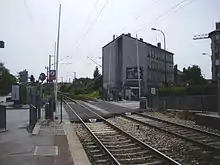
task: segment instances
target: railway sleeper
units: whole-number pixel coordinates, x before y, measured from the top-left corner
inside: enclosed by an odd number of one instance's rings
[[[115,155],[116,154],[119,153],[117,154],[124,153],[126,152],[127,153],[139,152],[144,150],[142,148],[138,146],[138,147],[125,148],[121,148],[113,149],[115,148],[110,148],[109,151],[113,153],[113,151]]]
[[[138,164],[143,163],[141,164],[146,163],[150,163],[156,161],[157,160],[159,160],[150,155],[147,156],[139,157],[130,158],[132,157],[128,158],[118,158],[118,161],[123,164],[125,163],[126,164],[135,164],[140,163]]]
[[[104,145],[113,144],[113,143],[116,144],[124,144],[131,143],[131,140],[129,138],[128,140],[120,141],[113,141],[115,142],[111,141],[103,142]]]
[[[121,144],[117,145],[113,144],[111,145],[106,145],[107,148],[125,148],[130,147],[138,145],[134,143],[129,143],[127,144]],[[114,142],[113,141],[113,143],[114,143]]]

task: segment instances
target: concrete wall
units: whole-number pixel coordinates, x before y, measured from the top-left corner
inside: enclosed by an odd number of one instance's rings
[[[132,82],[132,83],[137,84],[135,87],[138,87],[138,83],[137,79],[127,80],[126,74],[127,68],[137,68],[137,51],[136,38],[123,34],[109,43],[103,47],[102,52],[102,60],[103,68],[102,72],[103,78],[103,86],[106,91],[109,85],[112,91],[113,88],[117,91],[121,91],[125,84]],[[154,87],[161,86],[164,81],[165,61],[165,51],[160,48],[145,42],[142,40],[138,39],[138,44],[139,62],[140,66],[143,70],[143,79],[141,80],[142,92],[143,95],[146,95],[149,87]],[[172,83],[174,82],[173,63],[173,54],[167,51],[166,54],[167,58],[167,78],[168,82]],[[109,83],[109,77],[110,79],[110,84]]]
[[[110,77],[110,81],[111,87],[116,86],[116,55],[116,51],[115,46],[116,48],[116,44],[115,42],[111,42],[110,44],[103,48],[102,53],[102,57],[103,62],[102,63],[103,67],[102,71],[103,79],[103,86],[106,90],[109,84],[109,79]],[[110,72],[109,70],[110,68]]]
[[[126,76],[126,71],[127,67],[137,67],[137,49],[136,40],[133,38],[125,36],[123,36],[123,58],[122,56],[123,65],[122,70],[123,68],[122,75],[122,82],[124,85],[127,81]],[[147,57],[148,48],[146,44],[139,42],[138,43],[139,60],[139,64],[140,68],[143,68],[143,78],[142,82],[144,82],[145,86],[141,89],[146,89],[147,91],[147,85],[148,65],[149,65]],[[144,90],[143,92],[145,92]]]
[[[166,108],[169,109],[176,109],[195,110],[201,110],[208,111],[217,112],[217,96],[215,95],[205,95],[203,96],[200,95],[196,96],[176,96],[166,97],[154,98],[153,104],[155,108],[159,108],[159,109],[163,108],[164,100],[166,103]]]
[[[0,104],[2,102],[6,102],[6,96],[0,96]]]

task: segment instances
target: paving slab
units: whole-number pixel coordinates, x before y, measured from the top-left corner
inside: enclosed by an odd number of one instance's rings
[[[40,123],[40,128],[36,131],[35,136],[28,132],[27,128],[29,120],[29,111],[22,109],[17,109],[14,111],[7,111],[7,127],[8,131],[0,134],[0,165],[44,165],[72,165],[74,164],[70,153],[67,139],[65,133],[63,129],[63,124],[59,124],[59,122],[44,122]]]

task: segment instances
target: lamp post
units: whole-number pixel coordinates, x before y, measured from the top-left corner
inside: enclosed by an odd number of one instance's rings
[[[167,64],[166,57],[166,40],[164,32],[162,30],[155,28],[151,28],[151,30],[156,31],[158,31],[162,33],[164,40],[164,48],[165,54],[164,59],[165,57],[165,74],[164,72],[165,76],[165,80],[164,80],[165,82],[165,86],[167,86],[167,67],[166,62]]]
[[[202,53],[203,56],[207,56],[211,57],[213,56],[207,53]]]

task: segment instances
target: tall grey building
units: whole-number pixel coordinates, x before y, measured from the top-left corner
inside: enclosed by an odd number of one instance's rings
[[[129,34],[123,34],[116,38],[114,36],[113,40],[102,48],[102,60],[103,67],[102,71],[103,79],[103,87],[106,94],[110,93],[116,96],[120,93],[124,99],[138,99],[139,94],[138,67],[137,60],[139,56],[140,77],[141,91],[141,96],[145,96],[148,94],[150,87],[157,87],[162,86],[165,79],[165,62],[167,67],[166,66],[167,82],[171,85],[174,81],[173,66],[173,53],[161,49],[161,45],[160,43],[156,46],[143,41],[143,39],[141,38],[137,40]],[[165,60],[165,52],[166,54],[166,63]],[[137,50],[139,55],[137,58]]]
[[[218,74],[220,74],[220,22],[217,22],[216,25],[216,30],[213,31],[209,33],[209,38],[211,38],[211,42],[212,58],[212,78],[213,80],[217,80]]]

